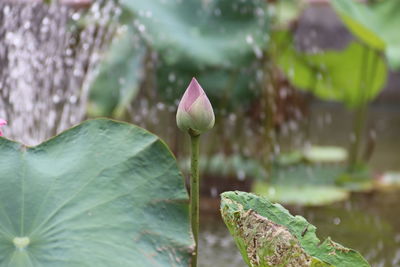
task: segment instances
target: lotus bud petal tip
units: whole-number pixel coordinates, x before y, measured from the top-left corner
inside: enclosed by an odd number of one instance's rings
[[[3,119],[0,119],[0,126],[2,126],[7,125],[7,121]],[[0,131],[0,136],[4,135],[3,134],[1,130]]]
[[[179,104],[178,109],[176,116],[177,125],[182,131],[187,132],[191,130],[198,134],[200,134],[212,128],[215,122],[215,118],[212,106],[209,100],[201,86],[194,77],[190,83],[185,92]]]

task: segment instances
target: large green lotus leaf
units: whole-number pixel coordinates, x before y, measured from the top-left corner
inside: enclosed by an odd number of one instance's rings
[[[316,227],[309,223],[302,216],[293,216],[284,208],[278,204],[273,204],[268,200],[249,193],[234,191],[221,194],[221,212],[223,219],[241,252],[243,258],[247,265],[252,267],[301,266],[324,266],[347,267],[353,266],[362,267],[366,267],[370,266],[364,258],[355,250],[344,247],[339,244],[334,242],[329,238],[321,243],[316,234]]]
[[[336,0],[332,2],[334,8],[351,32],[370,46],[380,50],[384,49],[390,65],[396,69],[400,69],[400,35],[397,33],[400,26],[400,1],[392,0],[381,1],[373,5],[369,6],[350,0]]]
[[[375,51],[359,43],[355,42],[351,43],[347,48],[341,51],[328,51],[312,54],[297,51],[294,46],[293,38],[291,32],[283,31],[277,33],[274,37],[274,43],[282,49],[275,56],[278,64],[293,84],[300,89],[311,92],[322,99],[342,102],[351,108],[358,107],[375,98],[382,89],[386,81],[387,73],[387,68],[383,57]],[[367,68],[367,63],[372,67]]]
[[[234,66],[243,61],[254,60],[255,54],[260,53],[267,43],[268,37],[266,33],[267,29],[266,2],[261,0],[238,1],[224,0],[213,0],[209,1],[187,0],[182,1],[174,0],[152,0],[140,1],[122,0],[120,4],[134,15],[134,23],[138,28],[151,47],[156,49],[168,64],[183,62],[187,64],[215,66]]]
[[[110,47],[102,56],[98,69],[90,88],[89,103],[88,112],[89,116],[113,116],[118,118],[122,116],[127,106],[132,102],[138,91],[142,73],[141,70],[145,52],[144,45],[138,39],[137,34],[130,27],[120,28]]]
[[[36,147],[28,147],[0,137],[0,266],[27,267],[118,266],[124,267],[173,266],[188,266],[190,259],[189,255],[193,245],[188,218],[188,199],[183,180],[173,156],[164,143],[155,136],[140,128],[124,123],[101,119],[86,122],[63,133]]]

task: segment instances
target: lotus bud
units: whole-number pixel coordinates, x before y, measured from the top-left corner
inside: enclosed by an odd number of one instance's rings
[[[215,118],[212,106],[209,100],[204,91],[200,85],[194,77],[185,92],[179,104],[178,109],[176,116],[177,125],[182,131],[186,132],[193,131],[194,134],[200,134],[210,129],[214,126]]]
[[[0,119],[0,127],[6,125],[7,125],[7,121],[3,119]],[[0,136],[4,135],[3,134],[1,130],[0,131]]]

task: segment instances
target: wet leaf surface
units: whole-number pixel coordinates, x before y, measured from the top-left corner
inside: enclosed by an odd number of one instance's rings
[[[164,143],[154,135],[138,127],[129,124],[101,119],[85,122],[35,147],[29,147],[1,138],[0,147],[0,265],[17,267],[34,266],[42,267],[97,266],[133,266],[137,267],[154,266],[189,266],[190,252],[193,245],[190,230],[188,212],[188,198],[184,183],[173,156]]]

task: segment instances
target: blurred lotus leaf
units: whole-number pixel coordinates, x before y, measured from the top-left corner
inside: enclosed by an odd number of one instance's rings
[[[252,186],[252,192],[267,197],[272,201],[288,204],[298,204],[316,206],[329,204],[347,199],[350,192],[362,192],[371,190],[373,187],[373,180],[371,175],[367,169],[361,169],[353,173],[348,173],[347,167],[343,165],[327,165],[305,164],[300,162],[296,165],[290,166],[284,166],[274,165],[271,174],[266,183],[265,179],[256,181]]]
[[[299,164],[304,163],[340,163],[344,162],[347,158],[347,152],[345,148],[334,146],[317,146],[313,145],[300,150],[294,150],[290,152],[286,153],[282,153],[276,156],[275,162],[280,166],[287,166]]]
[[[275,1],[272,15],[273,21],[271,22],[279,26],[287,27],[289,23],[295,21],[299,16],[303,9],[304,3],[303,1],[293,0],[278,0],[280,1]]]
[[[349,198],[350,193],[347,189],[329,185],[314,185],[310,184],[298,185],[271,184],[260,181],[256,181],[252,186],[252,192],[263,197],[267,197],[270,201],[277,202],[284,204],[292,205],[319,206],[328,205],[345,200]]]
[[[299,164],[303,162],[305,162],[304,154],[302,151],[298,150],[294,150],[290,152],[281,153],[275,157],[274,161],[277,165],[282,166],[287,166]]]
[[[157,52],[158,56],[156,67],[157,81],[155,85],[162,98],[170,103],[174,103],[182,95],[187,83],[195,75],[204,87],[213,104],[217,107],[231,107],[237,105],[246,105],[256,94],[257,60],[261,59],[269,40],[266,1],[260,0],[234,1],[226,0],[213,0],[209,1],[187,0],[183,1],[171,0],[156,0],[138,1],[122,0],[123,15],[120,22],[130,29],[117,38],[105,56],[91,90],[89,114],[93,116],[109,116],[120,117],[127,105],[132,102],[139,86],[141,70],[145,68],[143,64],[143,46],[136,47],[133,38],[140,38],[148,48]],[[129,28],[135,27],[134,31]]]
[[[114,38],[110,47],[103,56],[103,58],[99,65],[98,69],[90,88],[88,112],[89,116],[111,116],[119,118],[123,115],[126,108],[133,100],[139,89],[142,73],[142,65],[146,50],[144,46],[138,38],[133,29],[129,27],[125,27],[120,29]]]
[[[378,186],[381,188],[389,189],[392,188],[396,189],[400,187],[400,172],[387,172],[380,175],[377,182],[378,182]]]
[[[201,68],[194,66],[188,65],[183,62],[178,64],[168,65],[162,61],[157,71],[157,76],[159,89],[158,91],[165,101],[172,103],[182,95],[186,87],[186,83],[194,76],[199,80],[216,110],[226,109],[230,110],[239,107],[248,107],[253,99],[259,94],[259,86],[260,81],[257,78],[257,69],[261,67],[257,62],[253,64],[238,66],[232,69],[212,67],[206,68]]]
[[[168,65],[184,61],[187,65],[214,66],[226,66],[231,67],[254,57],[254,49],[262,50],[268,41],[267,29],[266,2],[261,0],[234,1],[228,0],[213,0],[209,1],[187,0],[183,1],[171,0],[155,0],[139,1],[121,0],[121,5],[132,13],[135,25],[151,47],[158,51]]]
[[[209,157],[202,156],[199,161],[200,167],[201,172],[210,175],[217,177],[224,178],[235,177],[239,180],[250,179],[255,179],[260,180],[265,179],[266,175],[266,171],[260,163],[250,158],[246,158],[238,154],[234,154],[229,156],[222,154],[216,154]],[[182,160],[180,166],[185,172],[189,172],[190,168],[190,159],[185,159],[187,160]]]
[[[316,235],[316,227],[309,223],[302,216],[293,216],[284,208],[278,204],[273,204],[268,200],[249,193],[234,191],[221,194],[221,212],[223,219],[235,241],[239,249],[246,264],[251,267],[294,266],[328,267],[326,266],[344,267],[355,266],[362,267],[366,267],[370,266],[366,260],[355,250],[344,247],[328,238],[322,243]]]
[[[45,267],[95,266],[102,267],[114,266],[118,267],[135,266],[189,266],[193,242],[190,230],[188,208],[188,198],[183,179],[172,154],[163,142],[153,135],[138,127],[109,120],[100,119],[85,122],[35,147],[28,147],[0,137],[0,265],[18,267],[38,266]]]
[[[333,146],[312,146],[305,149],[304,149],[303,153],[305,157],[308,161],[318,163],[316,162],[322,163],[322,162],[326,163],[343,162],[347,160],[348,155],[347,150],[341,147]]]
[[[385,51],[390,66],[396,70],[400,69],[400,37],[399,33],[400,23],[400,1],[396,0],[376,1],[378,2],[368,6],[364,4],[351,0],[335,0],[331,3],[339,16],[353,34],[370,46],[376,49]]]
[[[382,90],[387,78],[387,69],[384,58],[376,51],[366,46],[356,42],[349,44],[347,48],[342,51],[327,51],[313,54],[297,51],[295,47],[292,35],[289,31],[279,31],[274,36],[274,45],[280,46],[279,53],[274,55],[277,63],[284,72],[293,85],[302,90],[310,92],[322,99],[342,102],[350,108],[356,108],[365,104],[376,97],[378,93]]]
[[[256,94],[257,86],[257,63],[261,58],[269,40],[266,1],[258,0],[239,1],[221,0],[202,1],[194,0],[177,1],[171,0],[127,1],[123,0],[122,5],[133,14],[134,23],[149,46],[159,53],[157,68],[157,90],[164,100],[172,103],[182,95],[188,81],[195,76],[203,86],[216,109],[232,107],[236,105],[245,106]]]

